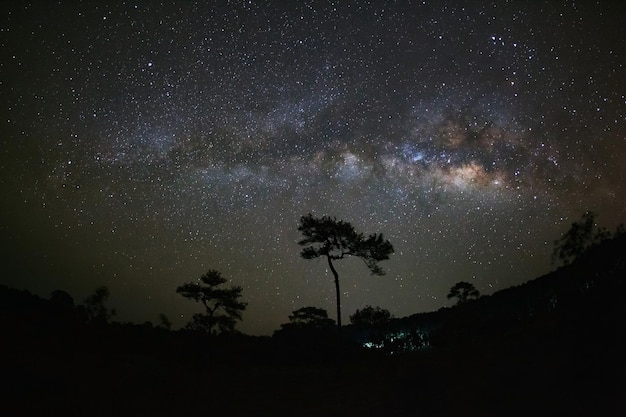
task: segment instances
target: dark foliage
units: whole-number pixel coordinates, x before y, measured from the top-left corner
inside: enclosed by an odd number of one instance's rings
[[[554,250],[552,256],[553,263],[558,260],[565,264],[569,264],[579,256],[583,254],[591,247],[611,237],[611,233],[607,229],[596,224],[596,213],[589,211],[584,213],[579,221],[572,223],[570,229],[559,239],[554,242]],[[619,234],[621,229],[617,228],[616,235]]]
[[[289,322],[282,324],[280,329],[274,332],[273,339],[281,350],[283,359],[288,363],[312,364],[329,361],[338,348],[337,343],[337,334],[334,320],[328,318],[327,311],[321,308],[308,306],[295,310],[289,317]]]
[[[457,304],[463,304],[473,299],[479,298],[480,294],[473,284],[466,282],[462,281],[455,284],[450,290],[447,296],[448,299],[457,298]]]
[[[105,286],[99,286],[94,292],[94,293],[87,297],[84,303],[84,307],[88,320],[98,323],[105,324],[117,313],[114,309],[109,310],[105,304],[110,295],[109,289]],[[56,299],[60,296],[57,294]]]
[[[205,307],[205,313],[195,313],[191,321],[187,326],[189,330],[204,331],[210,334],[214,334],[226,332],[233,332],[237,321],[242,319],[242,313],[248,304],[239,300],[243,289],[238,286],[233,286],[225,289],[221,286],[228,281],[216,270],[210,270],[201,277],[198,283],[186,283],[178,287],[175,291],[184,297],[200,303]]]
[[[302,246],[301,256],[306,259],[312,259],[324,256],[332,260],[337,260],[352,256],[362,259],[373,275],[384,275],[384,270],[378,265],[378,261],[387,260],[393,252],[393,247],[389,241],[384,239],[382,234],[372,234],[367,237],[363,234],[357,232],[351,224],[328,216],[317,218],[311,214],[301,217],[299,230],[305,237],[297,243]]]
[[[331,327],[334,325],[334,321],[328,318],[328,314],[325,309],[314,307],[303,307],[294,311],[289,317],[290,322],[289,324],[300,327],[309,327],[320,328]]]
[[[315,259],[324,256],[334,277],[337,306],[337,326],[341,330],[341,305],[340,300],[339,277],[333,262],[348,257],[356,257],[363,261],[373,275],[384,275],[384,271],[377,263],[387,259],[394,251],[392,244],[383,238],[383,234],[372,234],[367,237],[363,234],[357,232],[351,224],[328,216],[317,218],[310,214],[301,217],[298,229],[304,237],[297,243],[302,246],[301,256],[305,259]]]
[[[391,319],[392,315],[388,310],[378,307],[373,307],[369,305],[361,309],[357,309],[355,313],[350,317],[351,324],[358,326],[370,326],[382,324],[387,323]]]

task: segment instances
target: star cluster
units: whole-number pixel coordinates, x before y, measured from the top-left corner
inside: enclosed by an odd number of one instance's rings
[[[253,334],[270,334],[295,309],[310,304],[333,311],[333,284],[324,264],[300,259],[297,229],[299,217],[310,212],[346,220],[365,232],[383,232],[397,251],[384,265],[386,277],[370,277],[359,262],[344,261],[339,265],[346,315],[369,303],[389,309],[396,317],[446,306],[446,291],[459,280],[471,281],[483,294],[524,282],[550,270],[551,243],[586,209],[596,210],[609,228],[625,220],[626,133],[626,32],[621,21],[625,7],[610,2],[320,2],[128,2],[8,3],[2,5],[0,83],[2,134],[0,138],[1,241],[4,283],[45,293],[61,287],[82,298],[99,285],[108,285],[121,320],[155,320],[161,312],[183,325],[194,307],[174,293],[175,287],[213,268],[242,288],[249,306],[240,329]]]

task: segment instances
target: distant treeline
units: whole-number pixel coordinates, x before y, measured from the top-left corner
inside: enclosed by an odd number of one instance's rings
[[[351,342],[390,354],[464,344],[512,331],[528,322],[556,320],[560,316],[575,316],[581,326],[603,327],[596,321],[625,322],[624,279],[626,275],[626,234],[619,234],[590,248],[573,262],[534,280],[449,308],[443,308],[435,312],[422,313],[402,318],[393,318],[382,324],[366,326],[346,325],[341,336]],[[5,333],[28,334],[30,329],[37,331],[31,336],[54,345],[102,331],[104,326],[128,337],[135,333],[145,337],[147,333],[175,333],[179,335],[200,333],[187,330],[173,332],[163,325],[155,326],[148,322],[140,325],[134,324],[108,323],[103,317],[102,299],[98,308],[74,304],[72,297],[64,291],[54,291],[49,299],[44,299],[26,291],[0,286],[0,321]],[[302,351],[315,350],[317,356],[336,342],[333,326],[322,328],[276,333],[275,339],[288,344],[296,345]],[[230,335],[242,339],[264,339]],[[307,353],[298,356],[312,358]]]
[[[384,309],[368,308],[365,315],[339,331],[323,309],[308,306],[298,310],[270,337],[254,337],[232,331],[215,334],[191,328],[171,330],[169,321],[163,315],[159,325],[112,322],[114,312],[106,307],[108,289],[100,287],[79,306],[65,291],[54,291],[48,300],[26,291],[0,286],[0,333],[2,338],[0,388],[6,399],[0,407],[1,415],[92,416],[129,415],[294,415],[347,415],[357,407],[366,415],[389,415],[394,406],[398,415],[415,415],[418,411],[428,415],[530,415],[541,409],[544,415],[618,415],[626,383],[624,368],[626,309],[626,234],[623,230],[576,251],[573,261],[530,282],[433,312],[392,319]],[[343,406],[347,394],[352,400],[349,412]]]
[[[390,353],[396,353],[477,342],[486,337],[492,337],[521,328],[528,323],[558,320],[563,317],[568,317],[582,326],[590,326],[596,332],[617,336],[616,323],[623,323],[626,316],[624,282],[626,275],[626,234],[619,232],[612,237],[605,239],[589,248],[572,262],[534,280],[449,308],[443,308],[435,312],[422,313],[403,318],[391,319],[386,323],[367,328],[350,328],[346,330],[363,343]]]

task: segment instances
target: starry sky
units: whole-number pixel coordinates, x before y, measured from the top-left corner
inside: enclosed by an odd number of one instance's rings
[[[55,289],[65,289],[80,303],[100,285],[108,285],[118,321],[156,322],[163,312],[178,328],[200,307],[174,293],[177,286],[215,268],[234,285],[241,285],[248,308],[238,329],[250,334],[271,334],[297,308],[313,305],[335,312],[333,277],[323,261],[300,259],[297,228],[302,214],[329,215],[348,222],[364,233],[380,232],[393,243],[396,253],[381,265],[388,274],[372,277],[361,261],[349,259],[339,262],[344,319],[367,304],[384,307],[397,317],[452,305],[446,297],[449,287],[461,280],[473,283],[483,295],[530,280],[555,268],[549,261],[554,241],[588,208],[598,213],[598,222],[611,229],[626,220],[626,7],[617,2],[565,1],[388,1],[352,2],[292,1],[277,2],[3,1],[0,24],[0,283],[47,296]]]

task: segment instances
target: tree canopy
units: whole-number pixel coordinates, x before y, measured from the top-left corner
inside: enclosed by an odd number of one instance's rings
[[[450,290],[447,296],[448,299],[454,298],[458,298],[457,304],[463,304],[467,302],[472,299],[477,299],[480,295],[479,291],[475,287],[473,284],[466,282],[462,281],[455,284]]]
[[[391,313],[387,310],[379,307],[373,307],[370,305],[368,305],[362,309],[357,309],[355,313],[351,317],[350,315],[350,320],[353,325],[370,326],[385,323],[389,321],[392,317]]]
[[[382,234],[372,234],[367,237],[362,233],[358,233],[350,223],[326,216],[317,218],[310,214],[301,217],[301,222],[298,229],[305,237],[297,243],[304,247],[301,252],[301,256],[305,259],[312,259],[324,256],[332,260],[338,260],[350,256],[356,257],[363,260],[373,275],[385,275],[384,270],[378,265],[378,261],[387,260],[394,250],[392,245],[389,241],[384,239]]]
[[[606,239],[611,237],[611,233],[604,227],[599,227],[596,223],[596,213],[587,210],[582,216],[580,220],[572,223],[570,229],[562,235],[560,239],[554,241],[554,250],[552,256],[552,262],[559,260],[565,264],[569,264],[585,252],[592,246]]]
[[[84,305],[88,320],[95,323],[107,323],[112,317],[116,315],[116,311],[113,309],[109,310],[105,305],[105,303],[109,297],[110,293],[108,287],[104,286],[101,286],[96,289],[94,293],[87,297],[84,302]]]
[[[187,325],[188,329],[205,331],[211,334],[234,331],[236,321],[242,320],[242,313],[248,304],[239,300],[243,289],[239,286],[232,286],[228,288],[222,288],[222,285],[228,281],[221,276],[220,272],[215,270],[210,270],[199,279],[200,282],[185,283],[177,288],[176,292],[189,299],[201,303],[205,309],[205,314],[200,313],[194,314],[192,321]]]
[[[310,307],[303,307],[292,312],[292,315],[289,316],[290,324],[302,327],[306,326],[321,327],[325,327],[329,325],[334,325],[334,321],[328,317],[328,314],[326,310],[321,308],[308,306]]]

